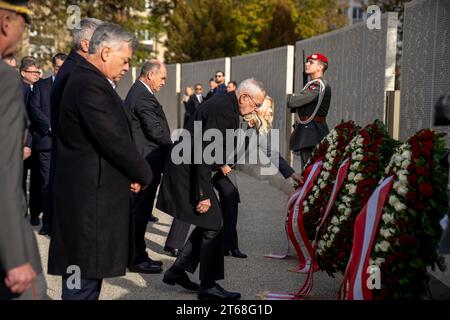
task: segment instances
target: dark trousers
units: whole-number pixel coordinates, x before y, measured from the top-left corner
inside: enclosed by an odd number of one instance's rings
[[[32,218],[38,218],[42,210],[41,179],[39,171],[39,158],[37,152],[33,151],[31,156],[24,161],[23,182],[23,188],[25,196],[28,201],[28,205],[30,214]],[[30,179],[29,188],[27,188],[27,180],[28,172],[30,172]],[[27,193],[27,189],[30,191]]]
[[[219,172],[214,175],[213,180],[213,185],[219,194],[219,201],[223,218],[224,250],[231,250],[238,249],[238,243],[237,226],[238,214],[239,192],[237,188],[233,184],[228,177],[225,177],[220,170]]]
[[[132,264],[138,264],[148,259],[148,255],[146,249],[145,234],[154,203],[157,189],[161,181],[161,172],[153,171],[154,176],[147,188],[139,193],[133,196],[133,214],[134,236],[134,255]]]
[[[224,279],[224,266],[223,243],[222,230],[217,231],[201,228],[197,226],[192,232],[180,254],[175,261],[174,266],[194,274],[198,266],[200,263],[200,281],[208,283],[214,281]]]
[[[49,190],[50,182],[49,184],[50,178],[50,174],[51,152],[49,151],[43,151],[39,153],[39,164],[40,168],[41,188],[42,199],[43,209],[43,216],[42,221],[43,225],[49,227],[51,222],[50,209],[49,211],[50,203],[50,188]]]
[[[68,278],[63,276],[62,281],[62,300],[98,300],[100,293],[102,285],[102,279],[85,279],[81,278],[80,285],[80,289],[75,289],[77,288],[72,289],[68,287],[68,281],[70,284],[71,280]]]
[[[314,147],[310,147],[308,148],[304,148],[300,150],[300,154],[302,163],[302,167],[303,169],[305,165],[310,158],[312,154]]]
[[[165,245],[179,250],[182,249],[186,241],[187,236],[190,228],[190,224],[175,218],[174,218],[169,232],[166,240]]]

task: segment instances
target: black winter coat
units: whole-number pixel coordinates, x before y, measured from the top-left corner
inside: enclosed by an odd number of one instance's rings
[[[96,67],[83,59],[73,71],[65,87],[60,105],[58,127],[56,134],[56,161],[53,191],[54,195],[54,208],[48,267],[49,274],[66,275],[68,265],[80,266],[82,278],[97,279],[124,275],[130,256],[130,226],[131,222],[130,193],[130,182],[137,182],[146,186],[152,178],[152,173],[147,163],[138,152],[132,137],[131,125],[121,99],[107,79]]]

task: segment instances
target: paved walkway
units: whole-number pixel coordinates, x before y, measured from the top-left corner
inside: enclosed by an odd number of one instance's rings
[[[241,250],[249,255],[247,259],[239,259],[231,257],[225,257],[225,280],[220,282],[225,289],[242,292],[242,299],[251,300],[259,299],[258,294],[268,291],[296,292],[302,284],[305,276],[287,271],[297,266],[294,258],[283,260],[264,259],[263,255],[272,252],[282,253],[285,248],[284,220],[285,216],[284,206],[287,196],[266,181],[257,180],[243,173],[238,173],[238,183],[240,187],[241,199],[238,227],[238,231]],[[179,299],[196,299],[196,295],[185,291],[178,287],[172,287],[161,282],[163,274],[151,275],[143,275],[127,272],[126,276],[105,280],[100,299],[140,299],[151,300],[164,299],[168,300]],[[171,217],[156,210],[155,215],[160,219],[157,224],[149,224],[147,235],[147,245],[151,258],[163,261],[165,271],[175,259],[163,254],[163,246],[170,227]],[[336,299],[338,290],[342,277],[330,278],[327,274],[320,272],[315,274],[315,283],[314,288],[310,295],[310,299]],[[47,276],[48,294],[51,299],[60,299],[61,293],[61,281],[59,277]],[[49,238],[40,236],[36,232],[43,263],[44,270],[46,270]],[[197,273],[192,279],[198,279]]]

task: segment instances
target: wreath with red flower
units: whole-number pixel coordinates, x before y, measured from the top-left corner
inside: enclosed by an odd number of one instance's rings
[[[387,176],[394,175],[394,183],[382,212],[369,264],[380,268],[381,276],[381,289],[372,291],[374,299],[395,299],[404,298],[415,299],[419,298],[426,292],[427,266],[438,266],[442,268],[441,258],[437,252],[438,245],[442,231],[439,222],[448,211],[448,169],[440,164],[440,160],[445,153],[445,143],[443,135],[430,130],[426,129],[418,132],[399,148],[392,158],[389,165],[386,169]]]
[[[303,221],[305,229],[308,235],[309,239],[313,240],[319,223],[325,209],[325,204],[328,202],[338,170],[340,164],[346,155],[346,147],[359,131],[360,127],[356,126],[352,120],[347,122],[343,122],[337,126],[324,138],[328,143],[328,147],[325,153],[324,161],[321,172],[313,185],[309,194],[303,203]],[[318,145],[320,149],[322,144]],[[314,153],[318,155],[319,151]]]
[[[339,271],[344,274],[352,248],[354,224],[356,218],[376,187],[380,178],[384,175],[384,171],[398,143],[390,137],[383,124],[379,119],[362,129],[346,148],[346,153],[351,156],[349,170],[327,220],[319,231],[317,253],[319,267],[331,275]]]

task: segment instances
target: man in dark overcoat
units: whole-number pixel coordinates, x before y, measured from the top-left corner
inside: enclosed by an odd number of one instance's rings
[[[39,80],[34,86],[30,99],[29,106],[29,114],[32,125],[35,129],[35,136],[34,149],[38,154],[38,159],[40,175],[43,213],[42,222],[42,227],[38,234],[42,235],[48,235],[50,230],[49,201],[50,203],[49,186],[51,155],[51,144],[52,140],[51,136],[52,130],[50,121],[51,109],[50,99],[52,86],[55,78],[59,70],[67,56],[63,53],[57,53],[52,59],[53,74],[47,78]]]
[[[54,184],[54,209],[48,268],[49,274],[63,276],[62,299],[98,299],[100,292],[103,278],[115,277],[124,275],[130,256],[130,228],[131,222],[130,189],[136,193],[152,179],[151,169],[138,152],[133,139],[130,121],[121,99],[112,86],[128,71],[135,42],[134,37],[123,30],[120,26],[110,23],[105,23],[98,27],[91,38],[87,60],[79,62],[69,78],[62,97],[56,136],[56,158]]]
[[[163,281],[168,284],[173,285],[177,284],[187,289],[198,290],[198,299],[240,299],[240,293],[226,291],[215,282],[224,278],[224,258],[223,254],[222,215],[219,204],[213,189],[212,174],[222,168],[227,162],[228,156],[224,152],[225,157],[215,157],[213,163],[201,156],[197,158],[194,145],[200,145],[201,155],[208,148],[209,144],[202,141],[202,134],[211,129],[218,130],[226,142],[226,129],[235,130],[239,128],[239,114],[244,115],[258,110],[265,98],[265,91],[261,82],[252,79],[243,80],[236,93],[219,94],[206,101],[199,107],[194,115],[194,119],[188,127],[189,137],[189,142],[183,144],[192,149],[193,159],[183,159],[189,161],[179,161],[177,144],[175,145],[165,169],[157,203],[157,208],[185,222],[196,226],[175,262],[165,274]],[[190,280],[186,272],[194,273],[200,263],[200,288]],[[234,150],[234,146],[228,146],[224,145],[224,150]],[[183,143],[183,139],[178,142]]]

